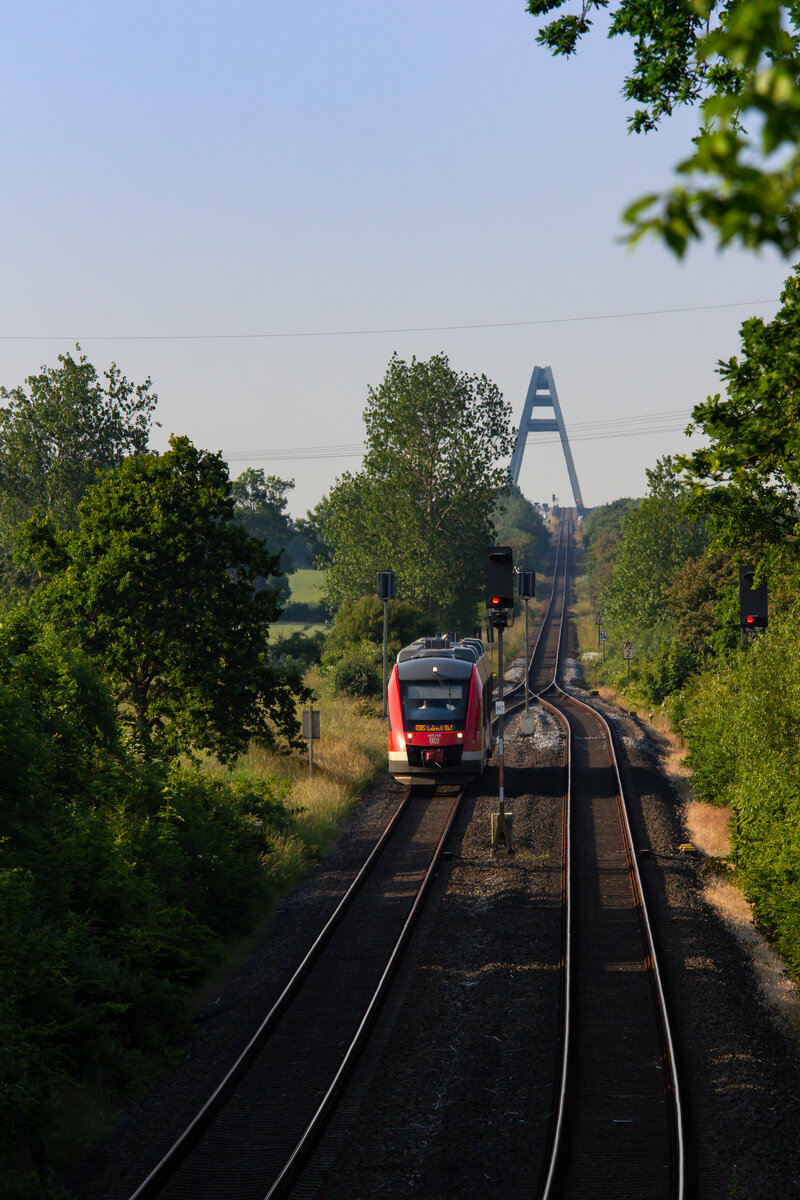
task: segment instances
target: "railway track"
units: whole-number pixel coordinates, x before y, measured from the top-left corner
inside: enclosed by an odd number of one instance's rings
[[[637,863],[612,731],[602,714],[563,690],[558,682],[564,648],[569,596],[569,535],[561,542],[550,604],[528,667],[537,701],[554,714],[564,730],[566,784],[563,803],[562,894],[561,1030],[549,1151],[543,1164],[537,1196],[544,1200],[612,1197],[616,1200],[683,1200],[687,1192],[683,1124],[677,1068],[664,992]]]
[[[564,522],[557,549],[551,595],[528,665],[535,702],[551,712],[564,731],[566,785],[563,799],[561,1000],[560,1037],[553,1055],[552,1119],[546,1151],[518,1192],[542,1200],[606,1197],[682,1200],[686,1193],[681,1110],[669,1023],[633,847],[611,731],[601,715],[559,687],[568,613],[570,532]],[[351,886],[343,914],[334,916],[245,1052],[189,1128],[130,1200],[170,1200],[186,1196],[232,1200],[271,1200],[292,1191],[353,1066],[421,906],[423,893],[457,812],[461,795],[427,792],[423,797],[408,793],[360,878]]]
[[[301,1174],[361,1052],[418,916],[464,793],[453,789],[421,794],[409,789],[366,863],[249,1044],[189,1126],[132,1195],[131,1200],[199,1200],[274,1200],[287,1194]]]

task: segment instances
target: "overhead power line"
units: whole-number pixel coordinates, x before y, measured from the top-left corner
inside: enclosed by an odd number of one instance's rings
[[[777,303],[776,298],[705,305],[634,311],[518,320],[514,321],[440,325],[303,331],[277,331],[237,333],[167,334],[117,334],[105,335],[79,334],[65,335],[43,334],[0,334],[0,341],[119,342],[147,341],[154,342],[260,340],[347,337],[512,328],[584,322],[616,320],[747,307],[751,308]]]
[[[649,414],[572,423],[568,428],[570,441],[601,440],[612,438],[683,432],[692,417],[686,410],[668,410]],[[315,459],[361,457],[365,451],[364,443],[351,443],[338,445],[283,448],[260,452],[237,450],[222,455],[228,462],[249,461],[285,461]],[[529,435],[534,444],[544,444],[557,443],[559,439],[548,436]]]

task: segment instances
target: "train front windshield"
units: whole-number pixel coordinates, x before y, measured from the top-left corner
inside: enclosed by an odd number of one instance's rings
[[[400,690],[404,727],[408,729],[415,724],[458,724],[463,726],[466,720],[467,706],[469,695],[469,679],[449,681],[443,678],[440,684],[435,678],[432,682],[421,682],[409,681],[401,682]]]

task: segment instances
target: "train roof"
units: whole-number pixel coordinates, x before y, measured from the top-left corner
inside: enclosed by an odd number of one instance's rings
[[[412,680],[429,679],[438,677],[443,680],[469,679],[477,666],[475,658],[470,660],[450,655],[432,653],[421,657],[415,657],[399,662],[396,669],[401,680]]]
[[[452,640],[446,637],[422,637],[400,650],[397,656],[397,663],[401,664],[414,660],[434,658],[443,659],[458,659],[470,663],[476,663],[485,653],[485,648],[479,639]]]

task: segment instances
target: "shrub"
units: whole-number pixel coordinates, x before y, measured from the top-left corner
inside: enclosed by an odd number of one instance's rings
[[[186,998],[219,954],[223,938],[245,930],[273,887],[269,866],[271,845],[292,827],[283,787],[271,780],[212,778],[197,767],[141,762],[127,755],[109,694],[89,661],[48,629],[36,630],[25,611],[9,620],[0,631],[0,932],[0,1159],[4,1164],[4,1195],[42,1198],[48,1186],[50,1132],[68,1089],[98,1076],[110,1097],[141,1082],[162,1061],[166,1045],[186,1019]]]
[[[374,655],[371,648],[363,646],[332,664],[330,674],[336,690],[350,696],[366,697],[380,694],[382,687],[382,677],[379,673],[374,660]]]

